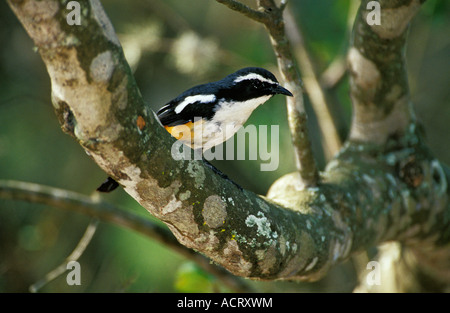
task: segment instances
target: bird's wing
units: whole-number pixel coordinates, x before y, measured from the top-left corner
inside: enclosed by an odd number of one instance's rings
[[[178,125],[185,124],[191,120],[187,117],[188,116],[177,114],[175,111],[176,105],[177,107],[178,102],[171,101],[160,109],[157,113],[157,115],[160,121],[163,126],[174,126]]]
[[[199,118],[206,119],[211,119],[214,114],[214,106],[216,99],[210,102],[206,102],[202,100],[195,101],[191,101],[188,105],[184,106],[181,101],[174,100],[165,105],[156,113],[162,125],[167,126],[175,126],[185,124],[189,122],[195,122],[195,120]]]
[[[194,112],[196,111],[191,107],[185,108],[184,110],[176,112],[176,108],[178,107],[179,103],[178,101],[174,101],[169,103],[161,108],[157,113],[158,118],[163,126],[172,126],[183,125],[189,122],[193,122],[195,117],[200,114]],[[195,106],[200,105],[200,102],[190,104]]]

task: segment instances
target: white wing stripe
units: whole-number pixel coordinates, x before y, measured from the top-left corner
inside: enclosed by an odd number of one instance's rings
[[[190,96],[186,97],[183,101],[178,104],[175,109],[175,113],[178,114],[188,105],[197,102],[206,103],[215,101],[216,98],[214,94],[210,94],[208,95],[200,95]]]

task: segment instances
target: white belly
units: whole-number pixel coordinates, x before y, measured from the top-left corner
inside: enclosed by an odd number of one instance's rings
[[[241,128],[243,124],[237,124],[233,123],[229,124],[222,124],[220,128],[217,124],[211,123],[206,123],[206,124],[203,130],[202,143],[203,149],[204,151],[209,149],[224,142],[230,138]]]

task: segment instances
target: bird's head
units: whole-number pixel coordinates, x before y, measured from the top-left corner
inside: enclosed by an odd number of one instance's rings
[[[249,117],[253,111],[259,106],[264,103],[274,95],[281,94],[293,97],[292,93],[280,85],[275,76],[270,72],[262,68],[250,67],[241,69],[234,73],[229,75],[225,78],[214,85],[218,87],[215,99],[218,99],[217,105],[213,109],[215,113],[213,120],[214,122],[235,125],[242,125]]]
[[[228,92],[232,95],[234,99],[242,101],[267,96],[272,96],[277,94],[281,94],[289,96],[293,96],[291,92],[285,88],[281,86],[274,75],[266,69],[255,67],[248,67],[239,70],[225,78],[224,85],[229,87]]]

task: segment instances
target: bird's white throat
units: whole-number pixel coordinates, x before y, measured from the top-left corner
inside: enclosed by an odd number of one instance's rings
[[[220,109],[216,111],[216,113],[213,118],[213,121],[229,124],[233,123],[237,125],[242,126],[247,120],[250,116],[253,111],[260,105],[264,103],[271,98],[271,94],[270,95],[264,96],[240,102],[233,102],[225,103],[227,102],[220,103]]]

